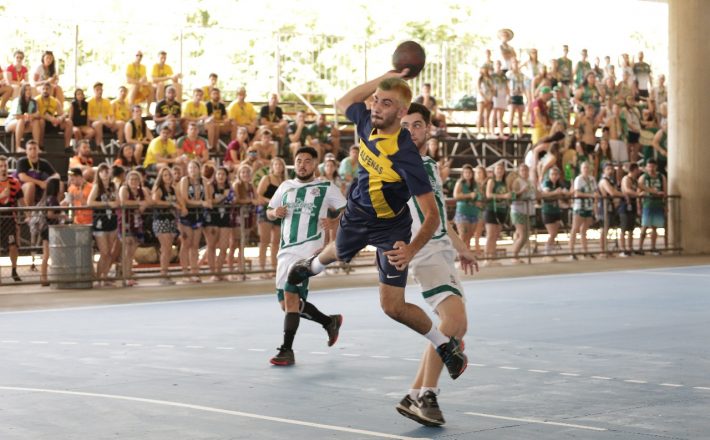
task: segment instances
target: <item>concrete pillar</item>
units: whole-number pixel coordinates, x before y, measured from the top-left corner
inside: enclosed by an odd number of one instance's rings
[[[668,169],[669,193],[681,196],[679,215],[671,215],[671,232],[679,235],[671,236],[671,244],[675,239],[687,254],[710,253],[710,39],[706,31],[710,25],[710,0],[669,0],[669,63],[670,69],[668,80],[669,106]]]

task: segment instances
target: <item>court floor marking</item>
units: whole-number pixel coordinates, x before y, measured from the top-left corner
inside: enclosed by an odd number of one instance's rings
[[[607,429],[584,425],[566,423],[527,418],[520,418],[503,416],[473,412],[465,412],[465,414],[480,417],[520,422],[536,424],[541,424],[558,426],[579,429],[597,431],[607,431]]]
[[[706,278],[710,277],[710,274],[694,273],[690,273],[670,271],[654,270],[645,270],[641,271],[636,271],[636,273],[640,273],[653,275],[670,276],[677,276],[698,277],[702,277]]]
[[[188,409],[199,411],[229,415],[234,416],[268,421],[301,426],[325,430],[342,432],[373,437],[392,439],[411,440],[415,439],[430,440],[420,437],[409,437],[373,431],[330,425],[263,415],[206,406],[190,404],[179,402],[135,397],[119,395],[73,391],[50,389],[6,386],[0,386],[0,390],[15,391],[63,395],[128,401]]]
[[[671,383],[656,383],[648,380],[632,379],[625,379],[618,377],[613,377],[593,375],[588,376],[582,373],[561,372],[539,369],[528,369],[507,365],[498,366],[478,363],[468,363],[468,367],[493,368],[510,371],[525,371],[538,374],[556,374],[566,377],[622,382],[632,384],[643,384],[661,386],[671,388],[690,388],[703,391],[710,390],[710,387],[698,386],[691,387],[683,384]],[[208,347],[200,345],[190,345],[180,346],[168,344],[119,343],[114,345],[120,348],[127,347],[165,348],[206,349],[212,349],[222,351],[242,351],[238,348],[225,346]],[[62,346],[80,346],[81,342],[69,341],[31,341],[9,340],[0,340],[0,345],[17,345],[28,344],[51,345],[55,343]],[[377,359],[392,359],[413,362],[419,362],[421,358],[400,358],[388,356],[353,353],[333,353],[337,355],[355,358],[359,357]],[[295,350],[294,352],[300,354],[305,353],[320,356],[329,356],[331,352],[315,351],[301,351]],[[87,342],[86,345],[103,347],[112,345],[105,342]],[[266,348],[248,348],[244,351],[253,352],[267,352]]]

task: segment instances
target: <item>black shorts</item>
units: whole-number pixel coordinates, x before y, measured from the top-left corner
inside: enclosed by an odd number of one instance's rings
[[[582,142],[580,142],[582,149],[587,156],[588,154],[588,156],[594,153],[595,149],[595,145],[593,144],[589,144]]]
[[[640,97],[647,98],[649,97],[649,91],[647,90],[643,90],[639,89],[638,92],[638,94]]]
[[[57,126],[52,125],[49,121],[45,120],[45,126],[44,130],[45,134],[55,134],[60,132],[60,130],[61,124]]]
[[[617,213],[613,211],[607,211],[605,216],[603,217],[602,218],[602,224],[599,226],[603,227],[604,225],[604,221],[605,221],[608,228],[615,228],[619,226],[619,217]]]
[[[219,209],[211,210],[207,210],[205,213],[205,227],[216,227],[227,228],[231,227],[231,219],[230,214],[226,212],[226,208],[221,208],[225,211],[220,215]]]
[[[636,220],[637,216],[635,211],[629,211],[625,210],[619,212],[620,226],[623,232],[633,231],[636,225]]]
[[[0,217],[0,249],[7,250],[11,246],[18,246],[18,240],[19,236],[18,231],[17,224],[14,217]]]
[[[633,132],[629,131],[628,134],[627,138],[628,144],[635,144],[639,143],[640,137],[640,133],[638,132]]]
[[[559,212],[546,213],[542,213],[542,219],[543,223],[547,225],[548,224],[556,223],[561,221],[561,212],[557,211]]]
[[[484,212],[484,217],[485,223],[490,224],[496,224],[501,225],[505,224],[507,217],[507,211],[502,211],[486,209]]]
[[[113,214],[110,218],[105,215],[100,216],[94,216],[92,220],[92,232],[111,232],[117,230],[118,225],[117,220],[117,216]]]
[[[406,287],[408,268],[400,271],[390,264],[384,252],[392,250],[396,241],[410,242],[411,236],[411,226],[412,220],[408,208],[403,209],[397,216],[391,219],[374,218],[359,207],[353,206],[352,202],[348,201],[345,211],[340,220],[340,225],[336,237],[336,251],[339,260],[347,262],[351,261],[358,252],[368,245],[377,247],[377,261],[380,283],[400,287]]]

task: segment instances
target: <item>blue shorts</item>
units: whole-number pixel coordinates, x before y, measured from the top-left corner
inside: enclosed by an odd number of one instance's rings
[[[406,287],[408,269],[400,271],[390,264],[384,252],[392,250],[395,242],[400,241],[409,243],[411,236],[411,227],[412,219],[407,207],[395,217],[390,219],[375,218],[348,201],[343,215],[340,220],[340,225],[336,237],[336,251],[339,260],[347,262],[351,261],[354,256],[368,244],[377,248],[377,261],[380,283],[400,287]]]
[[[642,214],[642,227],[665,227],[664,211],[663,207],[643,207]]]

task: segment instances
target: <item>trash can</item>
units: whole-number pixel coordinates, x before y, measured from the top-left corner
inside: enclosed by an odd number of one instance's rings
[[[91,289],[93,276],[93,247],[91,225],[49,225],[49,251],[51,262],[49,269],[49,278],[52,288],[59,289]]]

